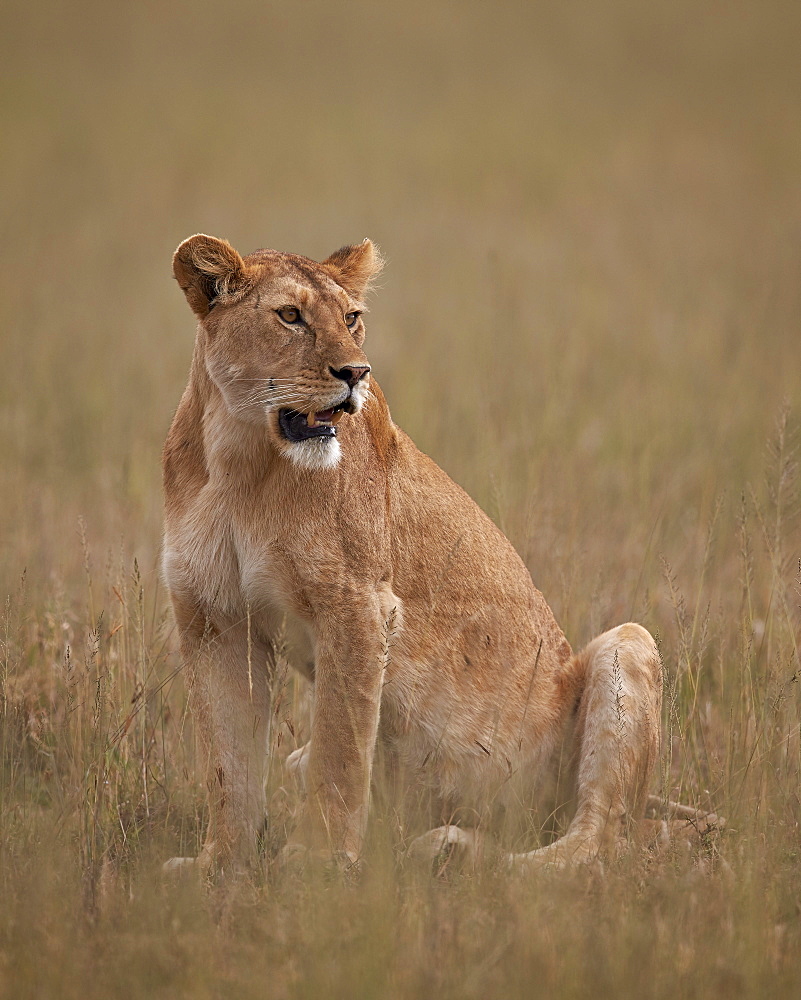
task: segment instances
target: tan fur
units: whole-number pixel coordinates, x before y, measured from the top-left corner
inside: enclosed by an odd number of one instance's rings
[[[342,401],[348,387],[331,372],[365,365],[363,320],[349,330],[344,316],[363,307],[361,300],[381,261],[370,241],[338,251],[323,262],[262,250],[243,258],[224,241],[196,235],[177,248],[173,270],[200,322],[190,377],[164,449],[165,519],[164,568],[179,628],[183,660],[195,679],[196,717],[208,751],[212,814],[203,863],[239,866],[252,854],[265,813],[264,782],[270,684],[279,633],[289,630],[295,665],[315,682],[311,745],[293,761],[305,772],[308,801],[306,837],[346,859],[359,858],[365,829],[373,758],[378,735],[390,756],[437,796],[446,820],[460,806],[479,818],[499,804],[516,805],[540,788],[564,739],[572,742],[577,776],[577,813],[565,837],[538,851],[513,857],[525,864],[558,864],[592,857],[644,810],[649,775],[658,751],[661,667],[652,638],[639,625],[620,625],[575,656],[518,555],[497,527],[392,421],[382,391],[369,375],[359,381],[334,439],[289,443],[279,429],[281,407],[304,413],[324,411]],[[290,330],[275,312],[288,305],[301,310],[306,325]]]

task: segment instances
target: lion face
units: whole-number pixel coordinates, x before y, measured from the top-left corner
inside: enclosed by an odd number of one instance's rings
[[[320,264],[296,255],[262,249],[242,259],[228,243],[205,236],[194,236],[180,245],[174,257],[174,272],[200,322],[199,336],[203,338],[206,370],[232,416],[242,422],[264,426],[275,446],[289,459],[310,469],[335,466],[341,453],[336,428],[345,415],[357,413],[369,399],[370,365],[362,349],[365,334],[362,299],[369,281],[380,267],[380,259],[371,242],[341,249]]]

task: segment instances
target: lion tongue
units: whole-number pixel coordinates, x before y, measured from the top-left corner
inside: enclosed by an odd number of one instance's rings
[[[344,412],[343,410],[335,410],[331,409],[317,412],[310,412],[307,416],[307,427],[314,427],[320,422],[328,423],[336,425],[342,417]]]

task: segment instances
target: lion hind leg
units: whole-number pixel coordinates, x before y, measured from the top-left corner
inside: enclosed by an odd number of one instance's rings
[[[578,656],[584,659],[585,681],[580,700],[575,735],[577,758],[577,811],[566,833],[552,844],[534,851],[510,855],[509,864],[527,869],[558,868],[591,861],[603,851],[615,847],[622,834],[628,834],[629,826],[642,818],[646,806],[648,780],[658,755],[661,707],[661,662],[654,641],[648,632],[638,624],[626,623],[594,639]]]

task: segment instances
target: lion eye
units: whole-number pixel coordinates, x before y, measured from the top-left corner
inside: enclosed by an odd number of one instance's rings
[[[295,307],[285,306],[275,311],[285,323],[290,324],[298,323],[301,319],[300,311]]]
[[[353,328],[356,324],[361,314],[359,311],[354,311],[346,314],[344,318],[346,323],[349,328]]]

